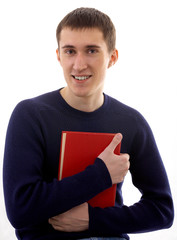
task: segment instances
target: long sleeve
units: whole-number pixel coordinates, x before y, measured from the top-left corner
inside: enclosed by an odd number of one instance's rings
[[[100,108],[93,112],[84,112],[74,109],[65,102],[58,90],[19,103],[14,110],[10,119],[7,131],[4,157],[3,174],[3,178],[5,202],[8,218],[16,230],[17,236],[21,239],[39,239],[44,240],[55,239],[78,239],[86,237],[103,236],[116,236],[128,238],[127,233],[135,233],[151,231],[170,227],[173,221],[174,213],[172,198],[167,176],[151,130],[144,118],[135,110],[106,95],[104,103]],[[130,169],[133,184],[142,194],[140,201],[131,206],[127,206],[123,205],[123,200],[121,191],[122,183],[117,185],[116,206],[103,209],[89,207],[89,227],[88,231],[76,233],[67,233],[54,230],[48,222],[49,218],[55,216],[87,201],[99,193],[111,186],[112,182],[108,171],[105,164],[101,159],[97,158],[94,164],[90,166],[80,173],[64,179],[60,181],[57,180],[60,149],[61,131],[68,131],[122,133],[123,139],[121,146],[121,152],[130,154]]]
[[[135,125],[136,133],[132,143],[130,154],[130,170],[134,186],[143,194],[140,201],[131,206],[124,206],[103,209],[90,207],[89,211],[90,217],[90,231],[99,235],[100,233],[113,236],[122,233],[137,233],[157,230],[170,227],[172,225],[174,213],[171,193],[166,172],[159,153],[151,130],[145,120],[138,117]]]
[[[94,164],[89,167],[83,172],[71,177],[59,181],[53,175],[50,180],[46,180],[45,173],[48,170],[50,175],[50,169],[46,169],[44,172],[46,161],[52,164],[52,154],[50,159],[46,159],[46,152],[50,145],[46,143],[45,130],[43,126],[39,110],[31,101],[24,101],[16,107],[11,117],[7,133],[4,160],[4,190],[7,213],[10,221],[15,228],[21,228],[47,221],[51,217],[63,212],[75,206],[87,201],[100,192],[111,186],[111,179],[106,167],[102,161],[97,159]],[[59,160],[58,155],[56,161],[57,163]],[[56,164],[55,169],[59,168]],[[52,125],[56,125],[54,121]]]

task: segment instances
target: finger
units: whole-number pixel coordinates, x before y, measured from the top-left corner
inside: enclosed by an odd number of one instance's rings
[[[49,218],[48,220],[49,224],[51,224],[52,225],[57,223],[57,221],[58,223],[60,219],[59,216],[57,216],[55,217]]]
[[[121,133],[117,133],[114,137],[111,142],[107,147],[107,149],[111,151],[111,152],[115,152],[114,151],[117,146],[122,140],[123,137]]]
[[[54,221],[55,222],[53,218],[49,218],[51,219],[48,219],[48,223],[52,225],[53,223],[54,225]]]
[[[129,161],[130,159],[130,155],[126,153],[120,153],[120,156],[122,156]]]

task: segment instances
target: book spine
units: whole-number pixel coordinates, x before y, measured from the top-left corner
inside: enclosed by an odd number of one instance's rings
[[[63,179],[62,178],[63,165],[64,159],[65,150],[66,140],[67,133],[62,133],[61,149],[61,155],[60,162],[59,167],[60,165],[59,170],[59,180]]]

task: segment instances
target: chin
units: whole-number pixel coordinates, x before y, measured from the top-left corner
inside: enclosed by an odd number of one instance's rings
[[[92,91],[88,89],[80,88],[76,88],[78,89],[74,89],[73,92],[75,96],[80,97],[87,97],[92,94]]]
[[[85,98],[90,96],[91,94],[90,93],[82,92],[76,92],[78,93],[74,93],[74,95],[81,98]]]

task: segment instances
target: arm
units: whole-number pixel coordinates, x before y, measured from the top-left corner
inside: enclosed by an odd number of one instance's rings
[[[85,203],[83,204],[78,206],[74,208],[73,208],[66,212],[58,215],[49,219],[49,223],[52,225],[55,230],[69,232],[78,232],[86,230],[89,228],[89,222],[88,205],[89,204]],[[116,134],[112,141],[107,147],[98,157],[101,158],[107,167],[110,175],[111,176],[112,184],[114,184],[122,182],[124,178],[128,171],[130,165],[129,160],[129,156],[128,154],[124,154],[118,155],[114,154],[114,151],[117,145],[121,142],[122,138],[122,134]]]
[[[112,234],[123,233],[136,233],[152,231],[170,227],[173,221],[174,213],[172,198],[168,180],[165,169],[156,145],[152,132],[147,123],[142,117],[137,119],[136,132],[131,148],[130,157],[130,170],[133,183],[139,190],[142,194],[140,201],[131,206],[124,206],[102,209],[89,207],[89,216],[90,220],[89,224],[89,228],[92,233]]]
[[[51,217],[69,210],[70,209],[87,201],[100,192],[111,186],[111,181],[109,173],[105,165],[101,160],[97,159],[94,164],[89,167],[83,172],[71,177],[59,181],[56,179],[49,181],[44,181],[43,171],[45,160],[46,162],[45,156],[46,144],[43,133],[38,109],[36,107],[31,101],[26,101],[19,104],[14,111],[10,120],[7,133],[5,151],[4,155],[3,178],[5,200],[8,218],[15,228],[21,228],[47,221]]]
[[[88,214],[89,222],[89,229],[92,234],[103,235],[115,235],[122,233],[137,233],[157,230],[170,227],[173,221],[173,206],[171,194],[167,177],[165,170],[158,151],[151,130],[145,122],[139,127],[132,146],[131,157],[131,166],[130,170],[132,175],[133,183],[142,193],[142,197],[140,201],[129,207],[128,206],[112,207],[103,209],[99,208],[93,208],[89,205],[89,215],[86,210],[80,206],[79,212],[82,208],[83,215]],[[68,231],[65,224],[72,213],[71,211],[65,213],[62,217],[58,216],[55,220],[50,222],[54,227],[59,223],[60,227],[59,229],[63,231]],[[103,152],[100,156],[103,160],[110,159],[110,152]],[[73,223],[77,218],[77,214],[72,222]],[[109,170],[111,168],[107,166]]]
[[[49,219],[49,222],[55,230],[59,231],[70,232],[79,232],[83,231],[88,230],[89,226],[89,220],[88,207],[88,203],[84,203],[69,210],[68,211],[58,215]]]

